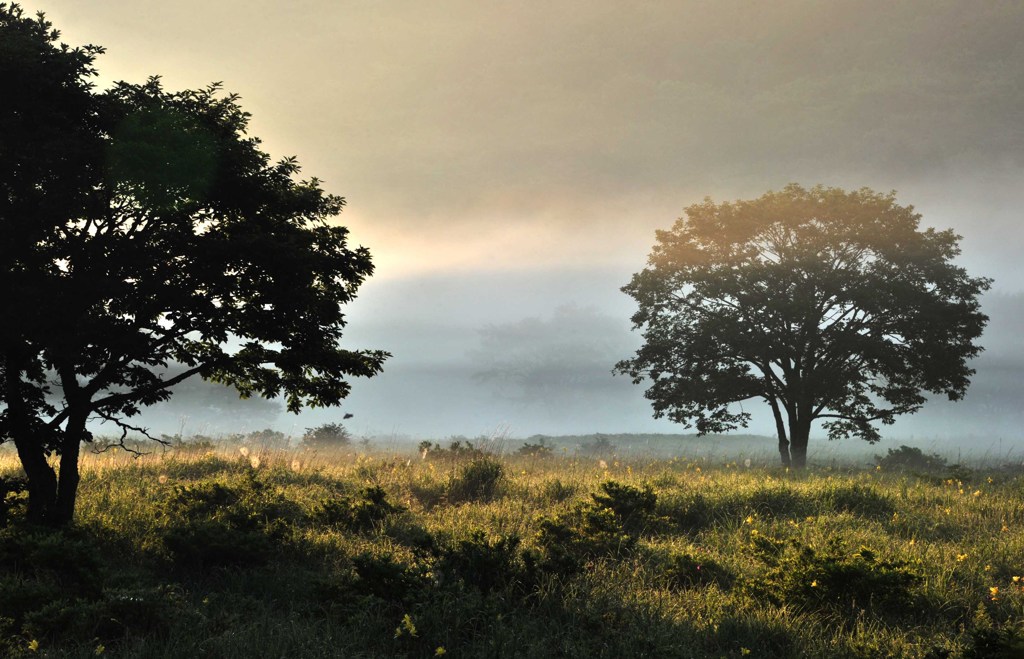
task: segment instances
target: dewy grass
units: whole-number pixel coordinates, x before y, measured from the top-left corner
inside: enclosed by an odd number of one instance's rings
[[[59,534],[26,527],[22,493],[5,493],[6,528],[0,530],[0,656],[432,657],[632,656],[673,657],[944,657],[1019,656],[1024,643],[1024,469],[927,470],[821,467],[797,474],[708,459],[649,460],[538,454],[414,453],[251,451],[246,456],[237,450],[174,452],[135,459],[119,452],[86,456],[77,525]],[[17,462],[0,452],[0,478],[17,478]]]

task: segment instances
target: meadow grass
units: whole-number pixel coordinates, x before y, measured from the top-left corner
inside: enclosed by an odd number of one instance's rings
[[[8,495],[11,521],[0,533],[0,656],[237,657],[1022,657],[1024,647],[1024,470],[1012,468],[967,469],[932,466],[921,472],[831,465],[794,473],[706,459],[583,458],[564,455],[507,456],[440,450],[416,453],[225,450],[171,451],[139,458],[116,452],[86,456],[76,525],[63,533],[27,528],[19,495]],[[15,477],[19,469],[11,453],[0,454],[0,476]]]

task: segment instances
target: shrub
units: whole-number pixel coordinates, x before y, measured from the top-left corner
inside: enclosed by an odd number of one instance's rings
[[[448,501],[454,503],[472,501],[490,500],[494,498],[504,477],[504,469],[501,463],[490,457],[479,457],[464,465],[460,468],[458,474],[450,481],[448,491]]]
[[[5,528],[8,524],[12,511],[17,508],[24,507],[27,503],[27,481],[23,478],[0,475],[0,529]]]
[[[681,589],[699,587],[714,584],[723,589],[731,587],[736,577],[731,572],[709,557],[683,553],[672,553],[669,558],[668,563],[664,570],[664,575],[668,583],[669,587]]]
[[[538,443],[525,442],[516,452],[519,455],[529,457],[547,457],[551,455],[553,451],[552,447],[546,443],[545,439],[541,438]]]
[[[542,495],[545,502],[552,503],[558,503],[566,500],[575,495],[578,489],[575,485],[564,483],[558,478],[545,482],[542,489]]]
[[[885,470],[902,471],[918,470],[927,472],[942,471],[946,466],[946,460],[937,454],[927,455],[919,448],[902,445],[897,449],[889,449],[886,456],[875,455],[876,464]]]
[[[254,564],[267,562],[278,544],[286,537],[301,516],[301,510],[297,504],[286,499],[249,471],[239,484],[232,487],[217,483],[175,486],[172,494],[165,504],[163,514],[170,518],[164,537],[164,544],[177,563],[193,567]]]
[[[904,561],[879,560],[874,551],[864,546],[853,552],[847,551],[841,538],[833,538],[823,552],[794,540],[788,542],[756,535],[750,544],[753,555],[770,567],[763,579],[753,581],[748,587],[755,594],[777,606],[788,605],[819,607],[823,605],[842,615],[851,615],[863,610],[879,614],[892,612],[897,615],[909,612],[915,602],[911,589],[923,579]]]
[[[307,428],[301,440],[301,447],[308,449],[332,449],[346,447],[351,443],[351,436],[348,430],[340,423],[327,423],[313,428]]]
[[[263,430],[249,433],[242,438],[243,443],[266,449],[287,449],[289,446],[289,438],[282,432],[268,428]]]
[[[345,498],[324,501],[313,508],[313,520],[323,524],[340,527],[353,531],[368,531],[378,526],[391,514],[399,512],[403,509],[387,501],[387,493],[379,486],[371,486],[361,490],[356,498]]]
[[[485,595],[493,591],[508,588],[521,589],[532,580],[529,575],[532,567],[532,561],[524,561],[519,549],[521,541],[517,535],[504,535],[493,540],[489,539],[484,531],[476,530],[468,538],[442,548],[438,553],[437,569],[451,578],[460,580],[466,584],[478,589]]]
[[[847,512],[875,519],[889,519],[895,511],[895,506],[891,499],[869,486],[856,484],[840,485],[828,488],[823,494],[822,498],[829,506],[835,510]]]
[[[609,480],[600,485],[601,493],[591,494],[595,506],[612,511],[618,519],[622,528],[638,532],[646,530],[654,520],[654,514],[657,499],[651,487],[647,484],[641,489]]]

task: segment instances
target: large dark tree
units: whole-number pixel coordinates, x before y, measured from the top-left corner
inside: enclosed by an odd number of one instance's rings
[[[325,193],[315,178],[299,182],[294,158],[274,163],[245,132],[249,115],[215,85],[203,90],[170,93],[154,78],[141,85],[121,83],[104,92],[95,91],[89,81],[99,47],[67,48],[43,18],[26,18],[17,6],[0,5],[0,332],[0,441],[13,440],[29,481],[29,518],[61,525],[73,517],[81,442],[91,440],[87,425],[91,419],[109,420],[128,430],[127,420],[145,406],[169,398],[175,384],[195,375],[235,387],[243,396],[284,397],[289,410],[339,403],[349,392],[348,376],[374,376],[387,356],[386,352],[345,350],[338,344],[346,320],[341,310],[373,270],[368,250],[347,246],[347,230],[329,221],[342,210],[343,199]],[[50,456],[59,455],[58,469],[51,467]]]
[[[644,344],[633,358],[618,363],[616,371],[630,375],[637,384],[649,379],[648,397],[657,416],[696,427],[699,433],[723,432],[747,425],[751,415],[735,404],[752,399],[764,399],[774,414],[782,463],[803,468],[812,424],[820,419],[830,438],[855,436],[873,442],[881,438],[875,422],[892,424],[897,415],[915,412],[925,403],[924,391],[961,399],[973,373],[967,362],[982,350],[975,344],[988,318],[979,311],[978,295],[989,287],[990,279],[972,277],[952,262],[959,253],[958,237],[950,230],[919,229],[920,215],[895,203],[895,195],[817,187],[808,190],[794,184],[754,200],[717,204],[709,199],[690,207],[670,231],[659,231],[648,265],[622,289],[640,304],[632,322],[643,331]]]

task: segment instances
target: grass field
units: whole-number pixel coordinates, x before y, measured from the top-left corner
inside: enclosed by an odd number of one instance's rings
[[[77,526],[64,533],[27,529],[21,521],[23,495],[9,494],[1,511],[10,521],[0,532],[0,656],[254,657],[1024,657],[1024,471],[1018,466],[969,469],[922,462],[903,472],[887,461],[879,467],[813,467],[801,474],[723,461],[551,455],[494,455],[463,445],[402,454],[244,450],[175,451],[138,458],[114,451],[85,458]],[[12,453],[0,453],[0,474],[9,479],[19,473]]]

